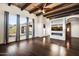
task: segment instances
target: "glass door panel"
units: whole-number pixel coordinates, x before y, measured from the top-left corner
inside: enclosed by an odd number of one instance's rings
[[[17,17],[18,16],[14,15],[9,14],[9,19],[8,24],[9,22],[8,27],[8,42],[11,42],[16,41],[16,31],[17,21]]]
[[[29,38],[32,38],[32,32],[33,34],[32,29],[33,31],[32,27],[33,28],[32,24],[32,20],[30,18],[29,20]]]
[[[25,17],[21,17],[20,20],[20,40],[22,40],[26,39],[26,29],[27,25],[26,27],[27,19]]]

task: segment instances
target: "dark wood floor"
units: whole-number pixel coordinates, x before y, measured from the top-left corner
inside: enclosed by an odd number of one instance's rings
[[[75,49],[79,50],[79,38],[72,38],[71,40],[72,48]]]
[[[7,45],[0,45],[0,55],[3,56],[5,55],[5,56],[79,56],[79,50],[75,50],[75,49],[69,49],[69,48],[65,48],[63,45],[60,45],[60,44],[55,44],[59,42],[53,40],[46,37],[46,38],[35,38],[35,39],[29,39],[29,40],[25,40],[25,41],[17,42],[17,43],[11,43],[11,44],[7,44]],[[55,42],[57,42],[55,43]],[[63,44],[63,43],[62,43]]]

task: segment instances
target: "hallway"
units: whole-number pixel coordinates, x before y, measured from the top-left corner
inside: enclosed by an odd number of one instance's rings
[[[49,42],[51,41],[51,39],[50,39],[47,37],[43,38],[35,38],[27,40],[25,40],[20,42],[14,43],[16,42],[12,43],[8,43],[10,44],[0,46],[0,55],[11,56],[79,56],[79,51],[74,49],[68,49],[63,46],[56,44],[55,45],[55,40],[54,42],[52,39],[53,42]],[[60,43],[61,42],[57,42],[57,40],[56,43]]]

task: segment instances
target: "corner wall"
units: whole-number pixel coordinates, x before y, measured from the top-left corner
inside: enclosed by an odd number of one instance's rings
[[[47,35],[50,35],[50,20],[44,17],[43,17],[43,15],[37,16],[37,20],[36,20],[36,26],[35,26],[36,28],[35,29],[36,29],[36,35],[35,35],[37,37],[47,36]],[[43,28],[43,24],[45,24],[45,26],[46,28],[45,29]],[[44,30],[45,30],[45,31]]]

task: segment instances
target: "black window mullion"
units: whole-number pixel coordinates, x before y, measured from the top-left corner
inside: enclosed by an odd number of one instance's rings
[[[20,15],[17,14],[17,23],[16,34],[16,41],[20,41]]]
[[[26,20],[27,18],[27,23],[26,26],[27,24],[26,31],[26,37],[28,40],[29,36],[29,18],[27,16]]]
[[[8,41],[8,26],[9,16],[9,12],[5,11],[4,14],[4,43],[6,43],[7,45]]]
[[[33,18],[33,37],[35,37],[35,22]]]

